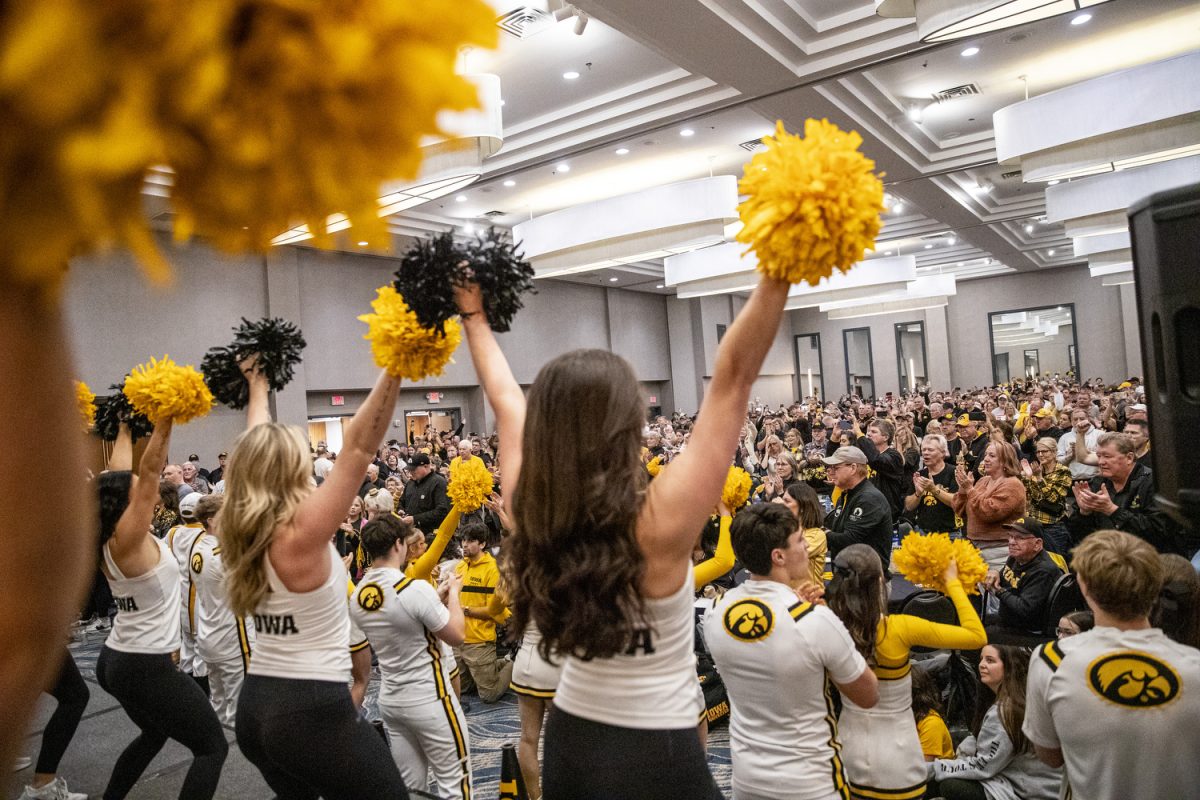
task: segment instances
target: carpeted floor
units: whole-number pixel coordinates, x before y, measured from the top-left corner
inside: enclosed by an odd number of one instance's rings
[[[71,789],[100,797],[114,760],[137,732],[115,701],[95,683],[95,663],[106,634],[93,632],[71,645],[71,651],[93,695],[86,714],[59,771],[69,781]],[[510,693],[494,704],[487,705],[468,694],[468,721],[475,797],[479,800],[497,799],[502,746],[518,742],[520,724],[515,696]],[[131,800],[156,800],[176,797],[190,760],[187,751],[175,743],[168,744],[129,796]],[[226,732],[232,746],[216,797],[231,800],[267,799],[272,796],[255,769],[237,751],[232,731]],[[710,731],[708,749],[710,767],[722,791],[729,794],[730,768],[727,727],[723,724]],[[36,758],[41,730],[53,707],[53,701],[44,697],[28,738],[25,753]],[[2,798],[17,798],[32,769],[14,775],[13,784],[0,794]],[[377,719],[378,672],[374,673],[366,704],[368,716]]]

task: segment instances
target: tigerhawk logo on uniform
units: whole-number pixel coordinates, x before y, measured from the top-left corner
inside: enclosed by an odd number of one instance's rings
[[[755,641],[767,637],[773,629],[773,614],[769,606],[757,599],[747,598],[733,604],[726,610],[723,619],[725,629],[733,638],[745,641]]]
[[[369,583],[360,587],[359,592],[358,602],[361,608],[365,611],[376,611],[382,606],[384,598],[382,590],[377,584]]]
[[[1145,653],[1134,651],[1123,651],[1105,655],[1095,660],[1088,669],[1088,681],[1093,691],[1105,699],[1118,705],[1134,708],[1151,708],[1166,705],[1178,697],[1180,690],[1179,676],[1171,666],[1156,658]]]
[[[190,562],[191,569],[194,573],[199,574],[202,572],[203,564],[203,555],[197,552],[192,555]]]
[[[290,614],[285,615],[267,614],[254,614],[254,621],[256,632],[277,635],[295,634],[299,632],[294,620],[294,616]]]

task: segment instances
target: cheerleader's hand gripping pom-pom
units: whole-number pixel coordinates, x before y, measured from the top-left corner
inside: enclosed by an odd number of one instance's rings
[[[208,414],[214,403],[214,399],[200,372],[190,365],[180,367],[165,355],[161,360],[155,359],[134,368],[125,380],[124,393],[135,410],[153,421],[168,420],[178,423],[185,423]]]
[[[272,391],[280,391],[293,379],[295,365],[302,361],[302,352],[306,344],[300,330],[296,325],[281,318],[266,318],[252,323],[244,318],[236,329],[234,341],[230,345],[211,348],[204,356],[201,366],[206,382],[217,401],[234,409],[243,409],[249,403],[249,386],[239,363],[251,355],[257,356],[256,366],[266,377]]]
[[[90,430],[95,423],[96,418],[97,408],[95,401],[96,397],[84,382],[76,381],[76,398],[79,410],[85,431]]]
[[[748,162],[738,190],[747,197],[738,208],[743,226],[736,238],[756,253],[759,272],[795,284],[806,282],[814,286],[836,268],[844,273],[872,247],[880,229],[884,195],[882,182],[872,171],[875,163],[857,150],[863,141],[857,132],[844,132],[828,121],[807,119],[804,138],[788,133],[779,121],[775,135],[762,140],[767,147]]]
[[[523,259],[523,255],[505,235],[493,227],[480,234],[467,247],[472,276],[464,276],[477,282],[480,287],[483,301],[483,309],[489,324],[494,331],[502,333],[510,330],[512,321],[516,314],[523,306],[522,295],[528,292],[536,292],[533,281],[534,270],[531,264]]]
[[[461,341],[461,327],[455,319],[446,320],[444,335],[421,325],[416,316],[392,286],[378,288],[376,299],[371,302],[375,313],[362,315],[358,319],[368,324],[368,332],[363,337],[370,341],[375,363],[394,377],[417,382],[429,377],[440,375]]]
[[[945,593],[944,573],[951,559],[956,561],[960,581],[969,594],[978,594],[977,584],[983,581],[987,573],[987,565],[976,547],[966,540],[951,540],[947,534],[923,535],[911,532],[892,556],[892,563],[900,574],[913,583]]]
[[[493,476],[481,459],[473,457],[465,461],[458,458],[451,461],[447,494],[455,509],[464,514],[473,512],[481,507],[492,493],[494,485]]]
[[[113,442],[118,438],[120,426],[123,422],[129,429],[131,437],[134,442],[151,434],[154,428],[152,421],[135,410],[124,393],[125,380],[120,383],[109,386],[111,394],[98,404],[93,431],[104,441]]]
[[[748,502],[752,484],[751,476],[744,469],[730,466],[722,492],[722,502],[734,513]]]

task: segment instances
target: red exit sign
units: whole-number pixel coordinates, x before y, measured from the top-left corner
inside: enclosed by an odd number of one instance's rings
[[[345,402],[344,396],[338,395],[332,395],[331,398],[331,406],[343,406]]]
[[[658,403],[658,398],[654,395],[650,395],[647,399],[649,404],[654,405]]]

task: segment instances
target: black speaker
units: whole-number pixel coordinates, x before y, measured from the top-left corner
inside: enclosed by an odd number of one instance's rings
[[[1159,504],[1180,522],[1200,532],[1200,184],[1155,194],[1133,205],[1129,211],[1141,348],[1152,439],[1151,453]]]

